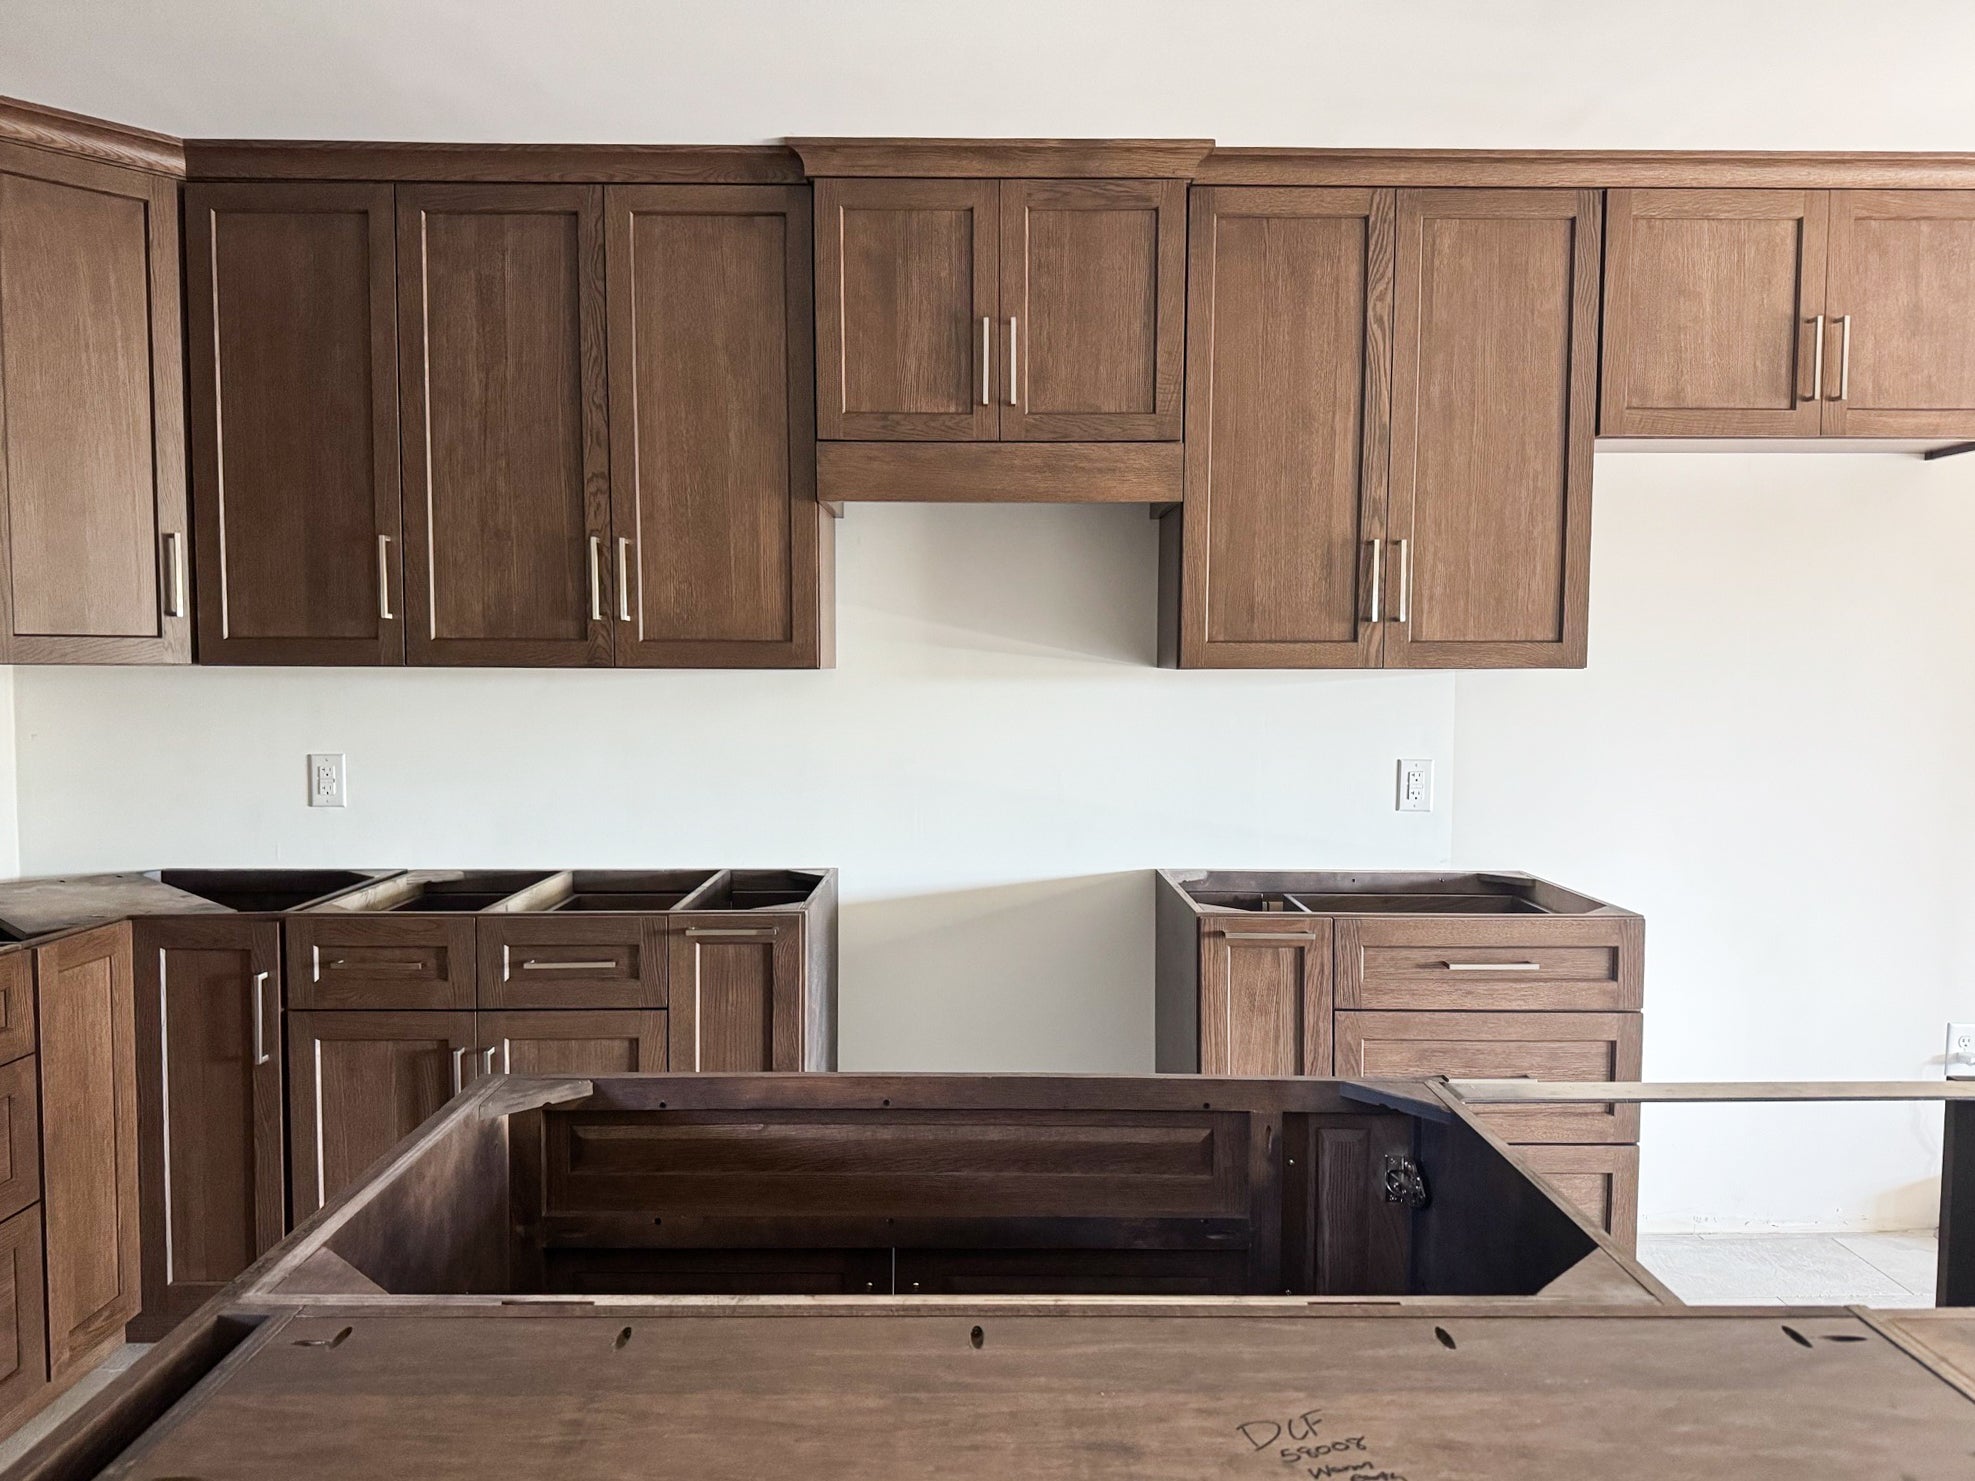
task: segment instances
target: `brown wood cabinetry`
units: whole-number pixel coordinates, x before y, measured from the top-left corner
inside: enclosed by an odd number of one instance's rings
[[[816,499],[809,191],[796,186],[611,186],[606,197],[613,552],[610,579],[616,594],[615,662],[620,666],[818,666],[828,661],[833,617],[828,587],[821,579],[835,534]]]
[[[131,1328],[135,1340],[155,1340],[282,1238],[287,1226],[282,1027],[280,924],[270,917],[222,916],[147,918],[136,923],[137,997],[136,1033],[143,1247],[143,1312]]]
[[[669,1066],[666,1013],[629,1010],[484,1011],[476,1015],[478,1042],[476,1056],[488,1071],[509,1074],[566,1074],[647,1073],[663,1071]]]
[[[1331,1058],[1332,923],[1325,918],[1289,921],[1216,920],[1203,925],[1200,942],[1200,1073],[1245,1076],[1327,1075]]]
[[[327,183],[189,185],[185,197],[194,512],[197,532],[199,657],[202,663],[402,664],[404,653],[393,190],[387,185]]]
[[[9,1422],[38,1404],[47,1394],[49,1381],[42,1211],[38,1204],[0,1222],[0,1424]]]
[[[473,916],[451,914],[365,914],[326,911],[292,915],[287,928],[287,1002],[298,1009],[470,1009],[475,1005],[477,941]]]
[[[187,544],[176,183],[166,178],[0,142],[0,556],[0,663],[178,663],[191,658],[189,551]]]
[[[1920,190],[1619,190],[1610,193],[1605,302],[1604,390],[1600,429],[1606,436],[1975,438],[1975,192]]]
[[[983,441],[1160,441],[1180,438],[1186,235],[1184,182],[1173,180],[993,180],[880,178],[817,182],[818,434],[825,439]]]
[[[1542,1145],[1520,1147],[1518,1157],[1524,1165],[1544,1176],[1596,1225],[1614,1236],[1620,1247],[1631,1253],[1636,1249],[1637,1221],[1638,1146],[1632,1145]]]
[[[664,914],[614,913],[593,914],[515,914],[466,923],[477,927],[479,962],[478,1007],[490,1009],[664,1008],[667,998],[668,921]]]
[[[66,937],[34,951],[39,1044],[49,1368],[58,1382],[122,1338],[126,1324],[139,1310],[141,1281],[132,940],[128,922]]]
[[[417,185],[397,189],[399,344],[403,406],[405,566],[408,658],[414,663],[608,665],[611,660],[610,584],[603,549],[610,542],[602,187],[579,185]]]
[[[473,1013],[467,1012],[302,1011],[288,1014],[291,1170],[294,1219],[304,1219],[459,1092],[470,1069],[466,1060],[478,1050]]]
[[[670,1068],[679,1072],[726,1072],[750,1070],[799,1070],[812,1067],[806,1037],[801,928],[791,919],[750,922],[712,916],[688,917],[669,924],[669,1004]]]

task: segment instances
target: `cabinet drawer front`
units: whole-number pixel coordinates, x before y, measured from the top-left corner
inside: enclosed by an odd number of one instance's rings
[[[288,971],[289,1007],[304,1009],[471,1009],[475,1002],[475,923],[473,919],[423,916],[333,916],[291,918],[288,927]]]
[[[11,1332],[0,1328],[0,1423],[36,1397],[48,1382],[46,1310],[45,1306],[42,1210],[36,1205],[0,1223],[0,1310],[11,1318]]]
[[[0,1063],[16,1060],[32,1052],[36,1045],[33,979],[30,954],[23,950],[0,955]]]
[[[1336,1074],[1352,1078],[1397,1079],[1443,1075],[1453,1078],[1529,1078],[1558,1081],[1637,1080],[1640,1060],[1640,1016],[1633,1014],[1567,1013],[1409,1013],[1352,1011],[1336,1014]],[[1638,1106],[1520,1106],[1488,1109],[1480,1117],[1505,1140],[1517,1143],[1624,1143],[1638,1140]]]
[[[565,1008],[662,1008],[666,1001],[665,952],[663,916],[566,917],[538,916],[483,917],[478,923],[480,1007],[554,1010]]]
[[[37,1060],[30,1056],[0,1068],[0,1160],[0,1209],[0,1219],[9,1218],[40,1198],[41,1176]]]
[[[1493,1011],[1538,1010],[1617,1011],[1640,1007],[1643,923],[1635,917],[1588,920],[1552,919],[1389,920],[1344,918],[1338,922],[1336,998],[1339,1008],[1366,1009]]]
[[[535,1075],[592,1075],[654,1073],[666,1071],[668,1050],[666,1016],[663,1012],[578,1010],[567,1012],[552,1011],[482,1012],[476,1016],[477,1041],[490,1068],[500,1073]]]
[[[1535,1146],[1518,1151],[1517,1160],[1549,1180],[1561,1194],[1630,1253],[1636,1249],[1637,1217],[1638,1148],[1631,1145],[1599,1145],[1595,1146]]]

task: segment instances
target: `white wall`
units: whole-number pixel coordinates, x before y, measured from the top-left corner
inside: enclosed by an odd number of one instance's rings
[[[844,869],[844,1059],[848,1066],[1137,1069],[1150,1064],[1150,880],[1155,864],[1531,867],[1644,910],[1649,920],[1648,1072],[1667,1076],[1922,1074],[1948,1015],[1975,1018],[1966,891],[1975,588],[1958,571],[1975,522],[1975,467],[1869,458],[1637,456],[1599,459],[1591,670],[1571,675],[1181,675],[1151,670],[1153,529],[1140,510],[858,508],[842,528],[839,669],[806,675],[19,671],[16,677],[20,865],[29,872],[138,863],[833,863]],[[1226,143],[1582,147],[1975,148],[1965,75],[1975,12],[1956,4],[1761,6],[1677,0],[1623,8],[1518,0],[1492,6],[999,0],[992,13],[913,0],[531,3],[0,0],[0,91],[198,136],[744,141],[801,133],[1211,135]],[[1670,1114],[1648,1121],[1644,1201],[1648,1222],[1924,1222],[1934,1140],[1919,1115],[1751,1113],[1726,1135]],[[1441,810],[1423,819],[1390,811],[1392,760],[1417,753],[1442,761]],[[353,806],[341,815],[301,807],[304,752],[347,750]]]

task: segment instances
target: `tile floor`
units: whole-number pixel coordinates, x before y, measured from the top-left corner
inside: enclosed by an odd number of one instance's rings
[[[1640,1235],[1639,1260],[1685,1301],[1695,1304],[1932,1306],[1934,1294],[1936,1241],[1932,1230],[1838,1234],[1720,1234]]]

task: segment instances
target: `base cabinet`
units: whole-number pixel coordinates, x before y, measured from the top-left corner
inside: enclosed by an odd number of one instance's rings
[[[143,1311],[131,1327],[132,1340],[155,1340],[242,1271],[286,1233],[287,1225],[280,1006],[280,925],[272,919],[237,916],[153,918],[136,923],[139,1186],[143,1228]]]

